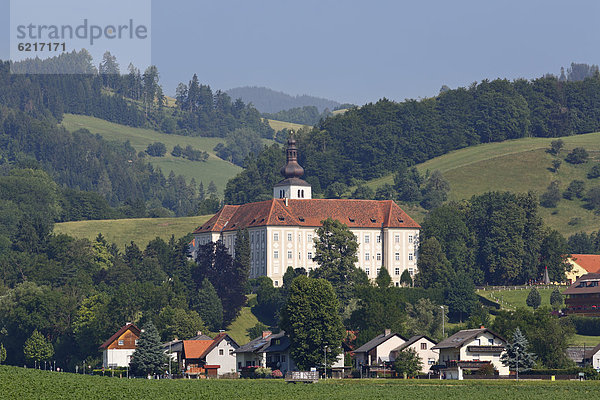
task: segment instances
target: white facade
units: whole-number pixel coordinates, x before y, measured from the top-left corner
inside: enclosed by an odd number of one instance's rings
[[[128,367],[130,362],[131,357],[135,349],[105,349],[103,352],[103,367],[105,368]]]
[[[307,185],[284,184],[286,185],[274,185],[273,198],[304,199],[312,199],[311,186]]]
[[[234,347],[233,342],[227,337],[220,341],[218,345],[207,354],[205,358],[207,365],[218,365],[220,366],[216,373],[220,376],[226,373],[235,372],[236,370],[236,356],[233,351],[238,347]]]
[[[502,340],[488,331],[484,331],[473,338],[466,341],[458,348],[444,348],[440,349],[439,358],[440,363],[444,363],[448,361],[489,361],[499,373],[499,375],[509,375],[509,367],[504,365],[500,360],[501,356],[505,351],[487,351],[484,349],[473,351],[469,350],[469,346],[505,346],[507,343]]]
[[[283,282],[283,277],[288,267],[297,268],[305,268],[308,273],[319,266],[313,259],[315,253],[316,227],[288,226],[262,226],[248,229],[251,252],[250,257],[251,261],[250,278],[256,278],[260,276],[266,276],[272,279],[275,286],[281,286]],[[417,273],[419,230],[414,228],[387,228],[381,229],[359,228],[350,229],[357,238],[358,246],[356,267],[362,269],[373,280],[377,277],[380,268],[386,268],[394,285],[399,286],[401,274],[407,269],[412,277]],[[209,232],[196,234],[196,239],[200,245],[221,239],[234,257],[236,231],[226,231],[221,234],[217,232]]]
[[[363,365],[379,365],[384,362],[388,362],[393,360],[392,352],[401,345],[405,343],[405,340],[398,335],[394,334],[382,343],[366,351],[360,351],[360,348],[355,351],[355,366],[358,370]]]
[[[436,344],[427,338],[428,337],[423,336],[409,345],[402,349],[403,351],[407,348],[413,349],[417,353],[421,360],[422,364],[421,372],[426,374],[430,372],[432,366],[436,364],[439,359],[439,350],[433,348]],[[397,351],[395,351],[393,355],[394,359],[397,357]]]

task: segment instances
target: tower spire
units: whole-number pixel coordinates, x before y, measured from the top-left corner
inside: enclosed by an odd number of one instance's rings
[[[304,170],[297,162],[298,156],[298,152],[295,139],[292,131],[288,139],[288,143],[286,153],[286,164],[282,167],[280,171],[284,178],[284,179],[275,185],[274,190],[274,198],[297,199],[311,199],[311,185],[300,178],[304,175]]]
[[[304,169],[298,164],[297,159],[297,152],[296,141],[293,134],[292,130],[288,139],[288,146],[286,152],[286,159],[287,157],[286,165],[283,166],[280,171],[284,178],[299,178],[304,175]]]

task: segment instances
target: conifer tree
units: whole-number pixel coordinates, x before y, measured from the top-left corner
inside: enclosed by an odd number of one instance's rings
[[[392,281],[390,276],[386,268],[380,268],[380,270],[376,279],[376,283],[379,288],[387,288],[391,285]]]
[[[144,327],[140,336],[137,347],[132,356],[130,366],[133,375],[142,376],[157,374],[163,370],[166,360],[165,354],[162,348],[159,334],[153,323],[150,320]]]
[[[558,288],[555,288],[552,292],[550,298],[550,302],[553,308],[558,309],[563,303],[563,297]]]
[[[198,298],[196,310],[211,331],[217,331],[221,328],[223,321],[223,310],[222,303],[214,287],[206,277],[204,279],[198,293]]]
[[[506,352],[501,356],[501,361],[505,366],[509,366],[510,369],[516,372],[517,381],[519,372],[525,372],[529,370],[534,366],[536,358],[534,354],[527,352],[529,344],[527,339],[521,332],[518,326],[513,333],[513,338],[512,343],[508,343],[506,346]]]
[[[538,308],[541,304],[541,296],[537,290],[536,288],[532,288],[530,292],[527,297],[526,302],[527,306],[532,307],[534,310]]]
[[[413,280],[408,270],[407,269],[403,271],[400,278],[400,282],[403,286],[405,285],[409,287],[413,286]]]

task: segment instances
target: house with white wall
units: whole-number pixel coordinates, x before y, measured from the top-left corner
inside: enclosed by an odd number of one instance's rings
[[[439,350],[433,348],[437,343],[430,338],[424,335],[417,335],[412,337],[407,341],[396,348],[391,353],[391,359],[395,360],[400,352],[410,349],[414,350],[421,360],[422,365],[421,372],[427,374],[431,372],[431,367],[437,363],[439,358]]]
[[[462,330],[453,335],[434,346],[433,349],[439,350],[439,363],[445,365],[441,370],[445,375],[446,379],[456,379],[463,380],[463,370],[477,370],[487,364],[491,364],[499,373],[499,375],[509,375],[509,367],[503,364],[500,359],[505,350],[507,342],[504,338],[490,330],[483,327],[479,329]]]
[[[141,334],[141,330],[132,323],[128,323],[122,327],[99,347],[103,354],[103,368],[107,369],[121,367],[128,367],[132,356],[137,346],[138,340]]]
[[[216,377],[236,371],[236,358],[234,351],[240,347],[227,333],[221,331],[214,339],[208,340],[184,340],[182,354],[183,374],[188,377],[196,377],[203,375],[210,377]]]
[[[388,328],[382,333],[371,340],[354,350],[355,358],[355,365],[356,369],[361,369],[382,366],[393,361],[393,357],[392,352],[407,341],[407,340],[397,333],[393,333]]]

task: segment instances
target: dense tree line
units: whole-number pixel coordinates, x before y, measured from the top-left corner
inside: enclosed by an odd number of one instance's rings
[[[187,183],[183,177],[172,174],[167,178],[157,169],[139,157],[129,143],[113,142],[102,139],[99,135],[92,135],[86,130],[81,130],[71,133],[48,121],[35,119],[22,112],[0,108],[0,164],[10,169],[12,165],[45,169],[57,184],[72,191],[65,190],[65,204],[67,212],[59,220],[92,219],[94,212],[104,218],[111,213],[106,212],[106,202],[113,207],[123,207],[128,205],[139,210],[133,212],[131,208],[122,210],[125,216],[146,217],[151,210],[179,216],[194,215],[204,198],[194,182]],[[102,196],[92,194],[82,192],[94,192]],[[75,204],[77,200],[87,204]],[[88,213],[80,212],[87,207]],[[69,211],[71,203],[74,210]],[[93,210],[92,204],[98,208]]]
[[[424,287],[449,287],[456,281],[459,274],[463,274],[474,283],[495,285],[520,284],[540,279],[546,266],[552,281],[565,281],[564,273],[570,266],[564,261],[567,250],[566,240],[556,231],[544,227],[538,212],[538,203],[535,194],[514,194],[507,192],[491,192],[457,203],[453,202],[437,208],[427,215],[422,225],[419,256],[419,273],[416,280],[417,284]]]
[[[321,114],[316,106],[303,106],[280,111],[276,113],[263,113],[264,118],[306,125],[316,125],[321,120],[326,118],[331,115],[331,110],[325,109]]]
[[[526,137],[556,137],[600,131],[600,75],[595,74],[582,80],[561,80],[551,75],[532,80],[520,79],[512,82],[507,80],[482,81],[467,88],[449,89],[432,98],[395,102],[385,99],[356,108],[352,108],[343,114],[327,118],[312,130],[300,134],[298,138],[299,162],[305,168],[307,180],[311,183],[316,194],[323,194],[332,184],[354,185],[358,182],[390,174],[454,150],[481,143],[495,142]],[[577,160],[579,155],[575,154],[573,160]]]
[[[251,103],[262,113],[276,113],[280,111],[307,106],[315,106],[319,112],[323,112],[327,108],[331,110],[336,109],[341,105],[338,102],[331,100],[305,95],[299,95],[293,96],[264,87],[240,87],[226,91],[233,98],[240,98],[247,103]]]

